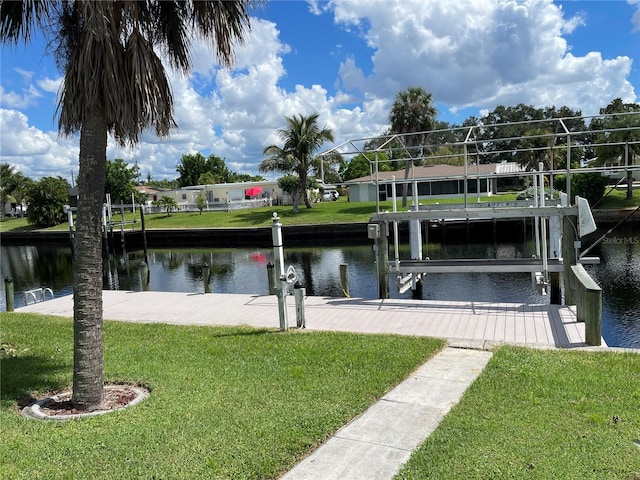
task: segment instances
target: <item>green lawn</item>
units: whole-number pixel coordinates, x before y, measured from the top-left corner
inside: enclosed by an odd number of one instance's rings
[[[592,353],[573,351],[537,351],[505,346],[497,351],[480,377],[465,393],[461,401],[414,455],[397,477],[401,479],[603,479],[640,480],[640,451],[632,441],[640,438],[640,354]]]
[[[636,207],[640,204],[640,189],[633,190],[633,195],[632,199],[626,199],[626,188],[618,188],[611,191],[607,190],[608,194],[602,199],[603,200],[594,207],[597,209],[618,209]]]
[[[13,313],[1,313],[0,318],[1,359],[0,394],[0,479],[188,479],[217,478],[240,479],[276,478],[344,424],[363,411],[442,347],[442,341],[427,338],[314,332],[286,332],[241,328],[186,327],[105,322],[105,373],[107,382],[126,381],[150,387],[151,397],[135,407],[89,419],[60,422],[25,419],[16,414],[16,405],[27,398],[70,388],[73,351],[72,319]]]
[[[272,216],[275,211],[284,225],[325,224],[367,222],[376,210],[376,202],[348,202],[346,197],[341,197],[337,202],[323,202],[315,204],[312,209],[308,209],[302,205],[298,214],[294,214],[291,206],[284,206],[262,207],[238,210],[228,212],[224,211],[206,212],[174,212],[169,216],[165,213],[149,214],[145,215],[145,228],[192,228],[251,227],[270,226],[272,222]],[[0,224],[1,231],[26,230],[36,229],[27,223],[26,219],[12,219],[4,218]],[[515,199],[515,194],[507,194],[488,197],[481,197],[481,201],[509,201]],[[392,201],[387,201],[380,204],[381,210],[392,210]],[[137,212],[136,217],[137,223],[125,227],[140,229],[140,218]],[[445,203],[463,203],[463,198],[447,199]],[[421,201],[421,204],[444,203],[442,199],[435,200]],[[49,230],[67,230],[69,225],[65,223]],[[131,214],[125,214],[125,220],[134,220]],[[120,215],[114,213],[114,221],[120,221]]]
[[[72,320],[34,315],[4,313],[0,315],[1,360],[0,429],[0,478],[90,478],[94,479],[157,478],[276,478],[351,418],[361,412],[442,347],[442,342],[428,338],[312,332],[282,332],[244,328],[186,327],[105,322],[105,368],[107,381],[132,381],[151,388],[151,397],[139,405],[119,412],[80,421],[48,422],[25,419],[16,414],[16,404],[30,397],[68,389],[71,377],[72,349]],[[545,350],[500,347],[485,370],[398,475],[397,479],[640,479],[640,449],[633,443],[640,435],[640,355],[628,353]]]
[[[376,210],[376,202],[348,202],[346,197],[342,197],[336,202],[322,202],[314,205],[312,209],[308,209],[302,205],[298,214],[294,214],[291,206],[260,207],[226,212],[222,211],[210,212],[174,212],[169,216],[165,213],[149,214],[145,215],[145,228],[215,228],[262,227],[271,225],[273,212],[277,212],[283,225],[323,224],[367,222]],[[624,191],[618,190],[611,193],[596,207],[600,209],[616,209],[634,207],[640,204],[640,190],[636,189],[632,200],[626,200]],[[0,232],[36,230],[24,219],[16,218],[2,218],[0,222]],[[517,197],[515,192],[480,198],[482,202],[513,201]],[[461,197],[452,199],[442,199],[420,200],[422,205],[439,203],[458,204],[465,202]],[[140,218],[138,212],[135,217],[137,223],[126,225],[126,229],[140,229]],[[387,201],[380,204],[381,210],[392,210],[392,201]],[[69,226],[65,223],[49,230],[67,230]],[[130,214],[126,214],[125,219],[130,221],[135,218]],[[119,221],[120,214],[114,214],[114,220]],[[475,202],[477,198],[473,197],[469,200]],[[397,208],[401,209],[399,200]]]

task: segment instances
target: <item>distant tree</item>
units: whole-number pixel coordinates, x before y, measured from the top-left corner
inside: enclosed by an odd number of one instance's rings
[[[300,178],[296,175],[286,175],[278,179],[278,185],[283,191],[283,192],[287,193],[293,197],[299,191],[300,185]],[[311,177],[307,177],[306,189],[311,189],[318,188],[319,185],[315,179]]]
[[[344,181],[346,181],[371,175],[375,170],[373,164],[375,161],[376,157],[375,153],[367,152],[356,155],[348,164],[343,174]],[[381,152],[377,155],[379,171],[391,171],[392,169],[391,165],[388,161],[388,154]]]
[[[199,177],[197,183],[197,185],[210,185],[214,184],[219,183],[219,178],[214,175],[211,171],[209,171],[202,173]]]
[[[591,123],[590,128],[598,132],[594,141],[597,145],[594,150],[597,157],[596,165],[614,164],[623,165],[634,165],[636,156],[640,156],[640,132],[637,128],[640,124],[640,104],[632,103],[625,103],[618,97],[606,107],[600,110],[601,114],[610,116],[594,119]],[[626,170],[627,193],[627,199],[633,199],[633,181],[632,170]]]
[[[432,95],[419,87],[410,87],[405,90],[398,92],[389,114],[389,119],[391,126],[391,133],[401,135],[408,154],[410,158],[405,163],[405,180],[409,177],[410,168],[414,161],[413,159],[421,157],[424,153],[421,147],[424,143],[426,136],[424,132],[433,129],[435,122],[436,110],[432,102]],[[402,205],[406,208],[408,187],[406,181],[403,185],[403,196]]]
[[[27,211],[27,219],[30,224],[33,224],[40,228],[45,228],[59,225],[67,220],[67,216],[64,210],[64,205],[69,204],[69,183],[61,177],[44,177],[33,184],[28,193],[29,200],[29,207]]]
[[[134,182],[138,174],[139,170],[136,164],[130,168],[127,163],[122,159],[118,158],[112,161],[107,159],[106,169],[105,190],[105,195],[110,194],[112,203],[120,203],[118,202],[129,203],[131,200],[131,194],[135,193]]]
[[[225,182],[229,183],[229,178],[232,173],[227,166],[225,160],[215,155],[211,154],[207,159],[206,163],[207,171],[211,173],[213,177],[217,179],[217,181],[221,183]]]
[[[313,208],[307,193],[307,179],[314,160],[314,152],[326,141],[333,141],[333,134],[331,130],[325,127],[320,129],[318,122],[319,113],[314,113],[305,117],[301,114],[290,117],[285,117],[287,128],[279,129],[278,133],[283,142],[283,146],[271,145],[265,148],[263,153],[269,157],[262,161],[259,167],[260,172],[272,172],[276,171],[288,174],[296,174],[299,180],[297,189],[291,192],[293,199],[293,213],[299,213],[299,203],[301,196],[307,208]]]
[[[29,200],[29,193],[34,183],[32,179],[23,175],[21,172],[18,172],[10,178],[8,186],[10,193],[15,199],[17,204],[20,206],[24,205]],[[24,217],[24,212],[22,208],[20,208],[20,217]]]
[[[4,207],[7,202],[14,201],[19,205],[24,204],[28,197],[28,193],[33,184],[32,180],[24,175],[20,172],[15,172],[14,168],[7,163],[4,163],[0,165],[0,181],[1,207],[2,216],[6,213]],[[21,217],[25,214],[20,208],[20,215]]]
[[[208,203],[206,198],[203,193],[200,193],[196,198],[196,205],[199,210],[200,214],[202,214],[203,210],[206,208]]]
[[[332,184],[341,183],[343,179],[341,173],[348,167],[342,155],[337,152],[329,153],[331,154],[316,157],[312,163],[312,172],[321,183],[328,184]]]
[[[575,173],[571,175],[571,192],[572,196],[579,196],[588,200],[589,204],[592,206],[596,205],[604,195],[608,181],[607,177],[597,172],[590,172],[586,173]],[[561,191],[566,192],[566,175],[560,174],[554,177],[554,187]]]
[[[157,180],[150,180],[147,184],[148,187],[159,189],[166,189],[171,190],[180,188],[179,181],[176,179],[171,180],[163,179]]]
[[[178,182],[181,187],[197,185],[199,177],[208,171],[206,158],[199,152],[195,154],[182,154],[181,161],[176,167],[176,169],[179,174]]]
[[[227,182],[228,183],[248,182],[252,182],[265,181],[266,180],[263,176],[259,175],[242,174],[240,173],[230,172]]]
[[[172,211],[177,209],[178,205],[175,200],[171,197],[167,196],[163,196],[153,203],[162,210],[166,211],[167,216],[171,216]]]

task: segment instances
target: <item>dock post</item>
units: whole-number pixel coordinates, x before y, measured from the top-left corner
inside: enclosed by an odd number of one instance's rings
[[[379,222],[379,236],[376,242],[377,251],[376,252],[376,256],[378,276],[378,295],[380,299],[389,298],[389,271],[388,248],[388,227],[386,222]]]
[[[70,205],[63,205],[63,209],[67,214],[68,218],[69,232],[69,236],[71,255],[73,261],[75,256],[74,241],[74,235],[73,214],[72,209]]]
[[[286,280],[284,266],[284,257],[282,231],[280,219],[275,211],[272,218],[272,239],[275,262],[275,274],[278,276],[279,284],[276,289],[276,294],[278,298],[279,323],[281,332],[287,330],[288,326],[286,299]]]
[[[348,276],[348,264],[340,264],[339,268],[340,278],[340,282],[342,294],[345,298],[350,298],[350,294]]]
[[[210,268],[208,264],[203,264],[202,269],[202,273],[204,288],[204,293],[211,293],[210,278]]]
[[[306,324],[305,313],[304,298],[306,294],[306,290],[299,281],[296,281],[294,285],[294,295],[296,310],[296,324],[298,328],[305,328]]]
[[[5,285],[5,289],[6,311],[9,312],[14,312],[14,287],[13,280],[9,278],[5,278],[4,281]]]
[[[148,255],[147,242],[145,225],[144,210],[143,206],[141,204],[140,209],[141,227],[143,239],[144,260],[148,265]]]
[[[149,287],[150,272],[148,266],[149,265],[145,262],[141,262],[139,266],[140,273],[141,279],[142,290],[144,291],[148,291]]]
[[[568,215],[563,217],[562,230],[562,246],[563,268],[563,275],[564,301],[565,305],[575,305],[575,297],[571,287],[572,281],[572,277],[571,266],[577,264],[577,257],[575,244],[577,236],[576,232],[577,216],[573,215]]]
[[[269,295],[275,295],[276,293],[276,280],[274,268],[274,264],[273,263],[269,261],[266,266],[267,270],[267,276],[269,292]]]

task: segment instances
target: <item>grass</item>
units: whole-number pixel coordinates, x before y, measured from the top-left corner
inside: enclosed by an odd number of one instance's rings
[[[291,206],[260,207],[226,212],[222,211],[208,212],[174,212],[169,216],[165,213],[149,214],[145,215],[145,226],[150,229],[191,228],[214,228],[263,227],[272,225],[272,213],[277,212],[283,225],[326,224],[367,222],[376,209],[376,202],[348,202],[346,197],[341,197],[337,202],[322,202],[314,205],[313,209],[307,209],[302,205],[298,214],[294,214]],[[626,200],[625,191],[617,190],[608,195],[596,208],[600,209],[620,209],[640,205],[640,190],[636,189],[632,200]],[[38,230],[28,223],[25,218],[1,218],[0,223],[0,232]],[[511,201],[515,200],[517,193],[507,193],[488,197],[481,197],[481,202]],[[440,199],[420,200],[423,205],[440,203],[459,204],[464,202],[464,198]],[[392,201],[380,202],[381,210],[392,210]],[[126,229],[140,229],[139,214],[136,214],[137,223],[126,225]],[[67,230],[69,226],[65,223],[46,230]],[[126,214],[125,219],[129,221],[133,220],[132,214]],[[114,221],[120,220],[120,215],[115,211]],[[475,202],[477,197],[470,197],[470,201]]]
[[[503,346],[494,355],[486,369],[435,431],[414,454],[398,475],[396,479],[507,479],[520,478],[543,479],[607,479],[640,480],[640,452],[632,441],[640,437],[640,355],[608,352],[538,351]]]
[[[635,188],[632,192],[634,196],[630,199],[626,199],[626,186],[623,188],[618,188],[611,191],[607,190],[606,197],[602,199],[603,200],[594,207],[597,209],[620,209],[640,206],[640,189]]]
[[[169,216],[165,213],[149,214],[145,215],[145,227],[150,229],[155,228],[214,228],[263,227],[272,225],[272,216],[275,211],[280,218],[283,225],[327,224],[367,222],[376,210],[376,202],[348,202],[346,197],[341,197],[337,202],[322,202],[314,205],[312,209],[308,209],[302,204],[298,214],[294,214],[291,206],[260,207],[240,210],[207,212],[174,212]],[[21,231],[36,230],[36,228],[28,224],[26,219],[14,218],[16,219],[1,219],[0,228],[3,232],[11,231]],[[515,193],[488,197],[481,197],[481,201],[509,201],[515,199]],[[381,210],[392,210],[391,200],[380,203]],[[65,223],[46,230],[67,230],[69,224]],[[422,204],[444,203],[443,199],[421,201]],[[445,203],[464,203],[462,198],[447,199]],[[140,229],[139,214],[136,214],[138,223],[125,227]],[[129,221],[133,219],[132,214],[126,214],[124,219]],[[119,213],[114,212],[114,220],[117,221],[121,218]]]
[[[107,382],[126,381],[150,387],[152,396],[139,405],[119,412],[80,421],[47,422],[25,419],[16,414],[16,404],[26,398],[68,390],[72,375],[73,340],[71,319],[16,313],[0,313],[2,350],[0,401],[0,479],[46,479],[215,478],[246,479],[277,478],[344,424],[364,410],[443,346],[441,341],[427,338],[314,332],[282,332],[245,328],[188,327],[105,322],[105,376]]]

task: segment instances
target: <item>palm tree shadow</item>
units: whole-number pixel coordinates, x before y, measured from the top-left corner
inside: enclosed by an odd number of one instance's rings
[[[16,404],[21,408],[31,404],[40,399],[34,397],[34,392],[56,392],[64,389],[69,385],[58,380],[60,372],[69,371],[69,366],[44,356],[27,355],[18,357],[2,357],[0,388],[0,401],[3,405],[7,403]]]

